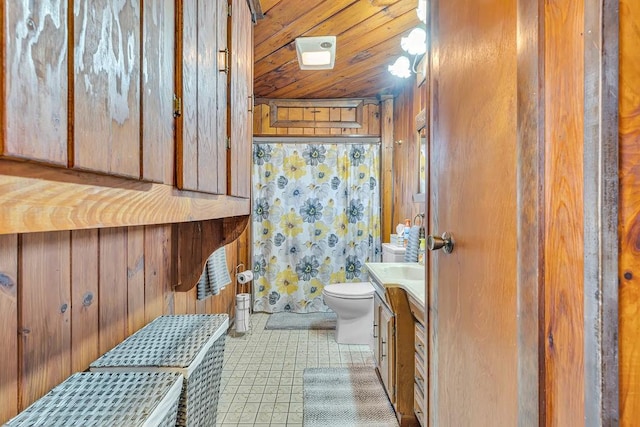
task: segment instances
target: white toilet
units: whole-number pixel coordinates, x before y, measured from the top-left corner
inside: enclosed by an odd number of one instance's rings
[[[323,292],[324,303],[335,312],[337,316],[336,329],[336,341],[340,344],[364,344],[371,345],[373,338],[373,301],[375,290],[370,282],[358,282],[354,283],[338,283],[325,286]]]

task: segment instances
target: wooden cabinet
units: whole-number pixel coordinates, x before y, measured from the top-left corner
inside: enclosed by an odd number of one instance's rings
[[[181,114],[176,123],[177,133],[176,150],[177,186],[182,189],[219,194],[226,194],[226,115],[227,101],[226,90],[228,66],[227,61],[227,0],[186,0],[178,3],[177,24],[179,42],[177,48],[176,89],[177,95],[181,102]]]
[[[426,335],[424,323],[424,310],[416,300],[409,296],[409,304],[414,320],[414,359],[415,363],[414,370],[414,413],[421,426],[425,426],[426,407],[427,379],[427,356]]]
[[[231,45],[230,60],[230,101],[229,126],[230,138],[229,179],[228,194],[233,196],[246,198],[250,197],[251,189],[251,170],[253,123],[253,47],[251,12],[246,0],[230,0],[231,9],[230,26]]]
[[[374,304],[374,356],[379,373],[391,403],[394,404],[396,396],[395,389],[395,319],[394,314],[382,299],[375,293]]]

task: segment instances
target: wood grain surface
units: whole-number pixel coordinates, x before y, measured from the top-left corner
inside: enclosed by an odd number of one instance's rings
[[[71,354],[71,368],[73,372],[78,372],[83,370],[101,354],[99,342],[100,315],[98,303],[99,293],[99,261],[100,257],[99,236],[97,229],[71,231],[71,333],[71,343],[73,350]],[[107,257],[103,255],[103,264]]]
[[[176,175],[178,187],[183,189],[198,190],[198,165],[197,160],[198,138],[198,101],[197,70],[198,64],[197,4],[197,0],[187,0],[177,3],[177,26],[178,50],[176,54],[176,58],[181,58],[176,64],[176,91],[182,102],[182,115],[177,119],[176,160]]]
[[[42,168],[26,163],[4,162],[0,165],[0,234],[137,225],[159,224],[219,218],[250,214],[249,200],[181,191],[172,186],[161,184],[155,184],[53,168]]]
[[[430,252],[429,341],[430,424],[444,426],[515,426],[518,420],[517,383],[516,211],[516,155],[517,119],[515,110],[517,82],[516,1],[494,1],[483,4],[468,0],[434,1],[432,35],[432,137],[430,149],[431,234],[440,235],[446,231],[452,233],[455,244],[453,253]]]
[[[116,3],[106,0],[77,0],[73,14],[73,35],[72,40],[74,48],[73,67],[73,167],[135,178],[140,178],[140,118],[141,114],[140,77],[140,42],[141,10],[139,0],[128,0]]]
[[[254,43],[256,55],[254,89],[257,97],[308,98],[363,97],[394,93],[401,79],[394,78],[387,72],[387,65],[402,53],[398,39],[419,24],[414,1],[396,0],[381,2],[345,0],[333,1],[325,0],[307,3],[296,0],[281,0],[260,5],[265,16],[256,22]],[[329,35],[337,36],[336,61],[334,69],[329,72],[318,71],[310,72],[298,69],[294,38],[301,37]]]
[[[545,257],[544,272],[545,290],[544,294],[545,398],[545,424],[558,426],[572,425],[584,416],[584,360],[583,259],[583,112],[584,68],[583,39],[577,36],[583,31],[584,8],[582,2],[568,2],[551,0],[544,3],[544,64],[545,110],[544,114],[545,140],[545,224],[544,247]]]
[[[174,255],[172,250],[171,233],[171,225],[156,225],[146,227],[144,236],[145,258],[145,321],[147,323],[159,316],[165,314],[169,314],[173,312],[173,288],[175,277],[174,260]]]
[[[5,17],[2,24],[6,26],[7,37],[3,37],[2,56],[3,79],[6,84],[5,90],[0,92],[3,104],[7,106],[0,115],[2,127],[6,124],[5,137],[1,139],[2,155],[44,162],[63,166],[67,166],[67,100],[68,92],[67,71],[68,57],[67,44],[68,2],[58,0],[44,3],[25,0],[5,2]]]
[[[142,147],[141,158],[143,179],[168,184],[173,184],[174,159],[173,110],[174,79],[175,29],[175,2],[171,0],[148,0],[143,2],[142,25],[142,55],[143,65],[141,70],[142,132]]]
[[[140,227],[122,227],[56,232],[0,235],[0,334],[3,344],[0,348],[0,355],[3,365],[0,374],[0,425],[74,372],[85,370],[96,357],[134,332],[160,314],[179,313],[233,313],[236,286],[228,286],[218,295],[196,303],[195,287],[188,292],[175,292],[175,257],[172,253],[176,238],[171,225]],[[226,246],[229,272],[233,279],[236,264],[249,265],[248,253],[235,241]],[[206,221],[201,227],[222,237],[237,236],[240,231],[228,230],[222,220]],[[211,251],[211,241],[198,243]],[[200,273],[205,262],[202,258],[197,268]]]
[[[127,305],[128,293],[127,234],[118,228],[106,228],[99,230],[99,251],[100,255],[98,284],[100,300],[99,311],[100,326],[99,343],[100,354],[103,354],[124,340],[128,335],[128,326],[127,322],[128,310]]]
[[[19,275],[19,322],[20,382],[19,402],[20,410],[25,408],[43,395],[48,390],[59,384],[72,373],[71,342],[72,313],[71,306],[71,257],[70,232],[56,232],[52,233],[32,233],[21,235],[19,245],[20,250]]]
[[[254,107],[253,122],[253,136],[288,135],[293,136],[333,135],[366,136],[381,136],[380,124],[381,110],[380,103],[372,98],[361,99],[321,100],[302,99],[298,100],[272,100],[264,98],[258,98]],[[346,106],[363,102],[360,120],[355,108]],[[274,111],[278,117],[271,118]],[[277,105],[275,109],[270,104]]]
[[[621,0],[620,5],[620,40],[619,121],[620,143],[619,159],[620,169],[619,233],[620,237],[619,270],[619,313],[620,425],[629,427],[637,425],[640,415],[640,77],[640,64],[638,50],[640,43],[640,28],[637,24],[640,17],[640,3],[632,0]]]
[[[19,358],[18,343],[18,294],[17,290],[18,280],[18,235],[0,235],[0,339],[3,344],[0,348],[0,359],[2,363],[2,369],[0,369],[0,396],[2,396],[2,403],[0,407],[0,420],[6,420],[18,413]]]
[[[236,0],[232,2],[231,33],[230,84],[230,138],[228,195],[247,198],[251,196],[251,175],[246,172],[251,170],[252,162],[252,126],[253,122],[252,55],[253,50],[251,13],[246,1]]]
[[[145,227],[128,227],[126,232],[127,236],[127,319],[128,326],[127,331],[129,335],[137,331],[145,325],[145,248],[144,243]]]

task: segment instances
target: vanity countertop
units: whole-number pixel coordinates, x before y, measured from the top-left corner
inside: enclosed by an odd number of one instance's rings
[[[417,263],[403,262],[392,262],[390,263],[365,263],[375,287],[383,286],[384,287],[399,287],[403,289],[424,307],[425,303],[425,270],[424,266]]]

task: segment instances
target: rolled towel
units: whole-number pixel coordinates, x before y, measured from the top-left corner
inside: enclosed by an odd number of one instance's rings
[[[420,235],[420,226],[415,225],[410,228],[408,242],[404,256],[404,262],[417,262],[418,260],[419,241]]]

